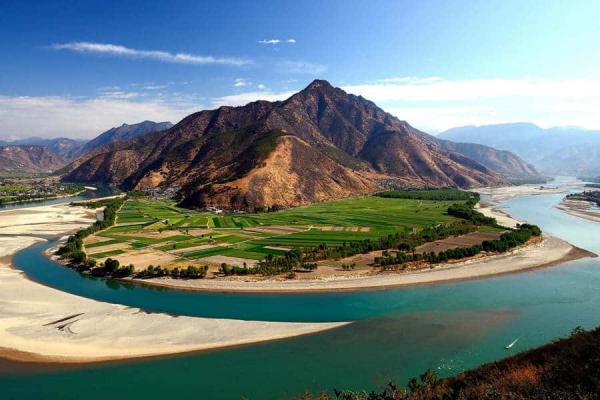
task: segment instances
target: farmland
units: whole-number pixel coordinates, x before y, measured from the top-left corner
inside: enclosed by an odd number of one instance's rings
[[[110,256],[119,259],[126,259],[141,269],[157,259],[166,260],[170,264],[209,263],[224,262],[253,264],[269,255],[278,256],[295,247],[309,247],[322,245],[334,246],[353,241],[378,238],[399,231],[410,232],[421,227],[454,221],[454,217],[447,215],[446,210],[457,200],[427,200],[377,197],[373,196],[334,201],[268,213],[246,213],[216,214],[180,208],[174,202],[166,200],[128,199],[118,213],[115,225],[86,239],[85,250],[90,257],[100,260]]]

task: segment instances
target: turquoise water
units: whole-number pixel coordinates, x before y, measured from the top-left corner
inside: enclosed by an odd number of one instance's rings
[[[402,382],[431,366],[446,375],[541,344],[558,337],[567,335],[577,324],[589,328],[600,325],[600,262],[596,259],[584,259],[541,270],[483,280],[399,289],[352,293],[295,295],[249,295],[211,294],[156,290],[134,286],[119,286],[96,280],[83,279],[71,271],[51,264],[39,257],[40,247],[21,252],[14,260],[32,278],[48,285],[88,297],[177,314],[270,320],[322,321],[329,320],[359,320],[350,326],[309,336],[231,349],[165,358],[54,370],[52,366],[34,367],[27,372],[9,372],[23,364],[7,363],[0,367],[2,398],[82,398],[95,399],[175,397],[201,399],[281,399],[297,397],[306,389],[359,388],[378,388],[392,379]],[[507,210],[517,217],[539,224],[545,231],[566,239],[579,246],[600,253],[600,225],[567,215],[553,208],[564,195],[524,196],[506,203]],[[510,353],[502,347],[517,337],[522,338]]]

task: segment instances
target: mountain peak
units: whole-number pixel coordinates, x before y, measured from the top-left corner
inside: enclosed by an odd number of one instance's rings
[[[304,89],[307,90],[317,90],[332,89],[334,88],[327,80],[315,79]]]

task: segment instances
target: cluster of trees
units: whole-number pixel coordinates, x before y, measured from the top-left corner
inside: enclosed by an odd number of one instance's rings
[[[455,217],[467,220],[477,225],[496,225],[496,218],[488,217],[477,211],[473,208],[475,204],[468,202],[464,204],[457,203],[450,206],[447,211],[448,214]]]
[[[598,206],[600,206],[600,191],[583,191],[585,192],[570,194],[566,196],[567,199],[576,200],[581,200],[590,202],[594,203]]]
[[[75,264],[81,264],[87,262],[87,257],[83,249],[83,239],[92,234],[110,227],[115,223],[117,213],[124,202],[126,198],[115,198],[113,199],[103,200],[95,202],[72,203],[78,205],[83,205],[89,208],[94,208],[105,207],[103,220],[94,222],[92,225],[77,232],[69,237],[64,245],[58,249],[57,254]]]
[[[253,273],[265,275],[274,275],[282,273],[289,273],[299,271],[313,271],[318,268],[318,264],[313,260],[307,259],[302,249],[293,249],[284,255],[276,257],[271,254],[267,255],[265,259],[261,261],[252,269]]]
[[[541,230],[537,225],[523,224],[517,227],[517,229],[504,233],[497,240],[487,240],[475,245],[468,247],[459,247],[438,252],[439,253],[431,252],[422,254],[414,252],[411,254],[400,251],[393,255],[388,252],[384,252],[383,257],[375,257],[375,263],[385,268],[392,266],[396,267],[403,267],[405,263],[415,261],[426,261],[432,263],[444,262],[450,260],[471,257],[484,251],[489,252],[504,252],[525,243],[532,237],[541,235]],[[398,250],[404,250],[404,247]]]
[[[264,213],[275,212],[280,211],[285,209],[285,207],[281,205],[277,204],[274,204],[270,206],[258,206],[254,208],[254,212],[259,213]]]
[[[341,268],[343,269],[341,270],[347,271],[354,270],[356,266],[356,264],[354,263],[342,263]]]
[[[162,268],[160,265],[156,266],[151,265],[135,274],[135,277],[145,279],[159,277],[170,277],[176,279],[202,279],[206,277],[208,272],[208,265],[198,267],[193,265],[189,265],[184,268],[177,267],[172,269]]]
[[[411,199],[418,200],[454,201],[474,201],[475,205],[479,200],[479,193],[464,191],[453,186],[449,186],[451,187],[426,189],[406,190],[394,190],[378,193],[377,196],[387,198]]]

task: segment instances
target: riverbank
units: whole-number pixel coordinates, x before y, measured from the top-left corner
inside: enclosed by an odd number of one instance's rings
[[[30,280],[20,271],[10,268],[10,257],[16,252],[42,240],[49,235],[63,235],[91,224],[95,218],[95,212],[84,208],[56,205],[0,212],[0,356],[24,361],[77,363],[171,354],[232,346],[279,339],[317,332],[342,326],[347,323],[299,323],[251,321],[174,316],[161,313],[147,313],[140,309],[101,302],[77,296],[47,287]]]
[[[588,220],[594,222],[600,222],[600,212],[593,210],[598,210],[590,202],[579,200],[564,199],[555,207],[558,209],[571,215]]]
[[[537,186],[530,185],[514,186],[500,187],[488,188],[490,187],[473,189],[476,192],[482,195],[488,195],[495,201],[499,201],[511,199],[519,196],[530,195],[537,195],[559,193],[563,193],[568,191],[574,187],[580,187],[581,183],[574,183],[572,184],[562,184],[559,186],[547,186],[543,185]]]
[[[329,291],[348,291],[381,289],[393,287],[421,285],[482,278],[536,269],[586,257],[596,257],[594,253],[575,247],[560,239],[553,237],[546,237],[537,243],[515,249],[507,253],[453,263],[433,265],[432,268],[410,272],[390,272],[371,275],[340,277],[309,280],[277,280],[273,279],[257,280],[249,278],[229,279],[208,279],[182,280],[167,278],[157,278],[144,280],[138,279],[132,280],[142,284],[188,290],[223,292],[294,292]]]

